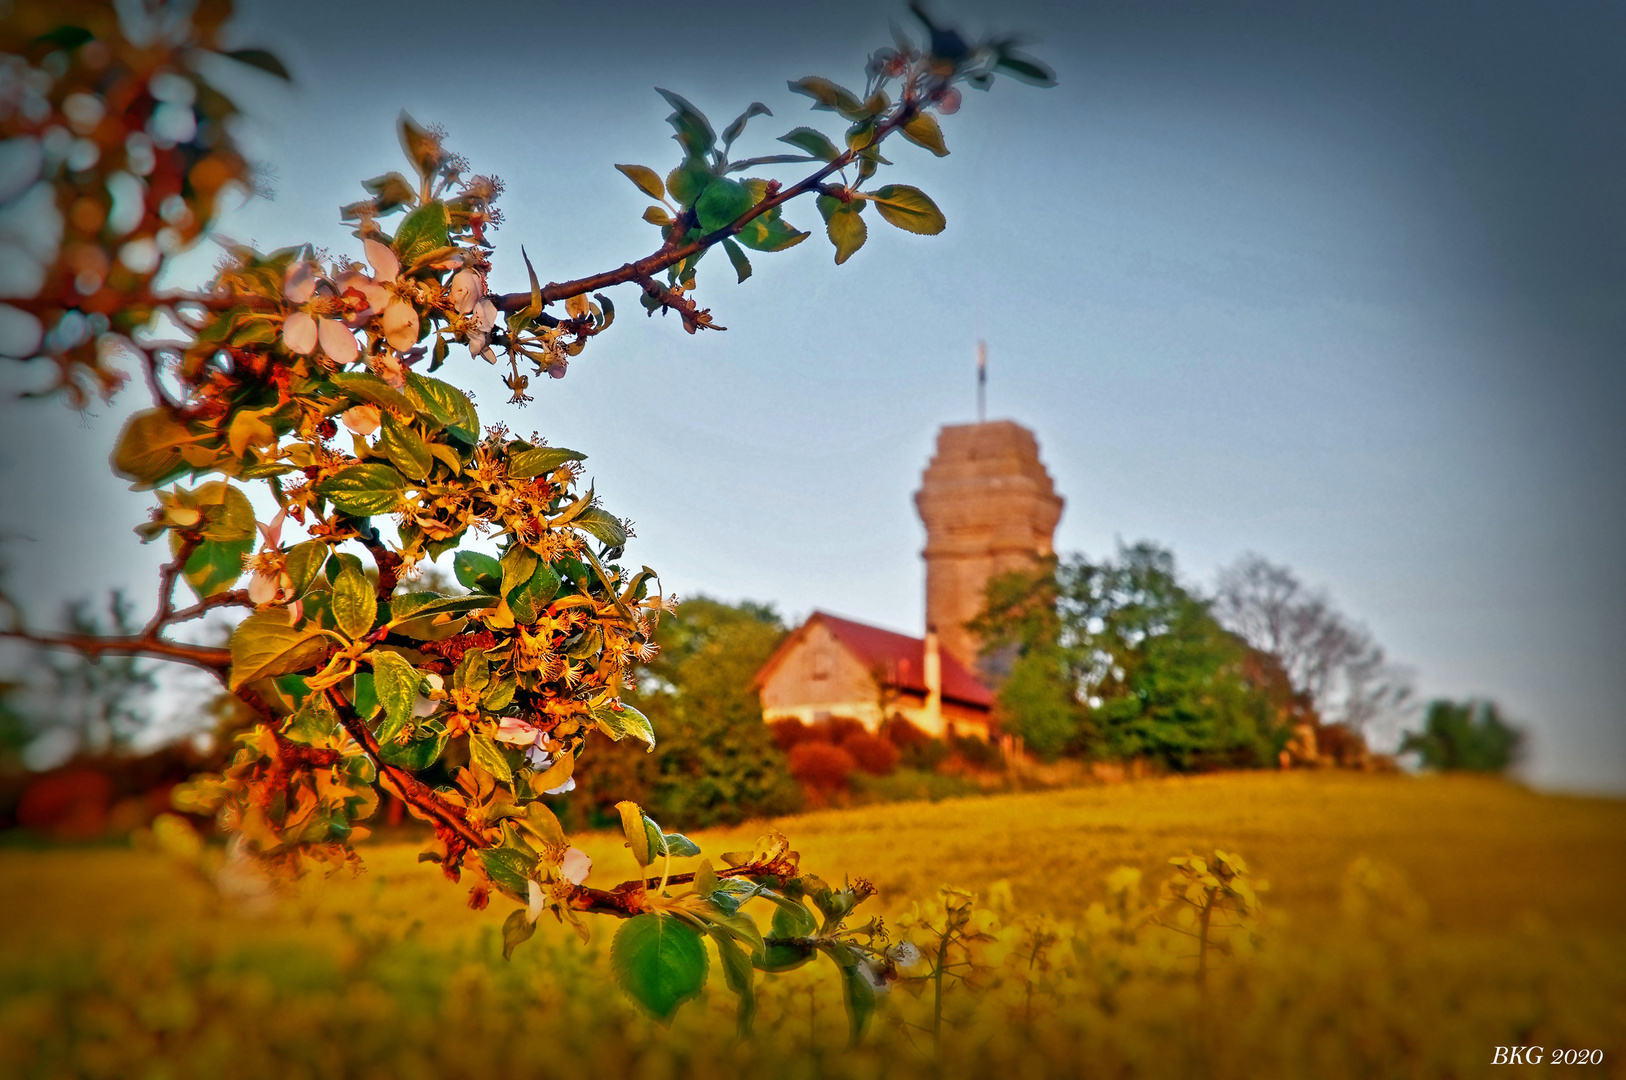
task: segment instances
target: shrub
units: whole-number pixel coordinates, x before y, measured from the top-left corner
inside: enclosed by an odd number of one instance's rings
[[[861,771],[879,776],[890,774],[897,766],[900,755],[899,750],[888,741],[867,732],[861,732],[847,736],[840,744],[840,748],[848,753]]]
[[[942,740],[935,738],[901,715],[895,715],[882,724],[881,734],[900,751],[899,763],[902,767],[933,772],[948,757],[948,749]]]
[[[867,730],[859,720],[849,717],[832,717],[812,725],[816,738],[834,745],[841,745],[849,738],[867,734]]]
[[[807,787],[822,791],[832,791],[846,788],[856,764],[854,758],[847,750],[823,741],[807,741],[793,747],[789,753],[789,768],[792,776]]]
[[[801,743],[818,738],[818,733],[814,728],[794,718],[782,718],[768,723],[768,727],[773,740],[780,750],[787,753],[796,746]]]
[[[997,769],[1002,767],[1004,763],[1003,755],[997,743],[991,740],[980,739],[972,736],[953,736],[952,741],[952,749],[972,766],[981,769]]]

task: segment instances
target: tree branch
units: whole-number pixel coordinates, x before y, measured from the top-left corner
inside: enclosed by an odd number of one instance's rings
[[[95,659],[104,653],[153,657],[187,664],[219,674],[231,668],[231,657],[228,649],[182,644],[144,636],[109,637],[87,634],[40,634],[20,629],[0,629],[0,637],[24,641],[38,646],[71,649]]]
[[[343,727],[362,747],[378,768],[381,779],[387,777],[401,799],[419,810],[427,817],[444,825],[473,848],[489,848],[492,842],[474,829],[457,809],[438,797],[432,790],[409,771],[383,761],[378,739],[350,706],[329,688],[324,694]]]
[[[152,618],[144,629],[141,636],[143,640],[156,641],[158,633],[173,615],[173,596],[176,580],[193,554],[201,543],[201,537],[193,533],[182,533],[182,545],[173,560],[163,566],[160,573],[158,607]]]
[[[825,179],[853,162],[858,156],[858,150],[848,149],[815,173],[796,184],[763,199],[730,224],[685,244],[675,245],[669,242],[650,255],[612,270],[562,283],[549,283],[541,288],[543,303],[551,303],[649,277],[735,234],[757,217],[803,194],[817,191]],[[890,119],[877,126],[871,146],[876,145],[921,113],[919,102],[905,98]],[[527,291],[493,296],[492,301],[501,311],[512,312],[525,309],[531,303],[531,294]]]

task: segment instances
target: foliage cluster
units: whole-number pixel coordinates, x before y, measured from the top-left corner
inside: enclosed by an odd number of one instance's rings
[[[973,625],[990,653],[1015,651],[1010,673],[998,697],[1004,724],[1047,760],[1065,753],[1111,758],[1147,757],[1177,770],[1269,765],[1287,740],[1295,705],[1291,688],[1271,677],[1273,666],[1219,624],[1203,599],[1179,583],[1171,553],[1144,542],[1119,549],[1116,559],[1092,562],[1081,556],[1049,562],[1031,573],[1015,572],[990,581],[986,611]]]
[[[614,945],[599,937],[583,948],[557,928],[540,927],[533,943],[505,964],[497,912],[466,918],[402,845],[375,848],[367,877],[315,880],[256,915],[242,914],[243,883],[223,895],[155,854],[115,850],[0,853],[10,919],[0,931],[0,1070],[15,1076],[398,1075],[486,1076],[537,1072],[659,1077],[718,1067],[794,1076],[1077,1076],[1082,1066],[1119,1076],[1453,1077],[1479,1072],[1493,1046],[1519,1042],[1622,1052],[1618,1015],[1626,1000],[1626,944],[1613,915],[1621,881],[1620,804],[1539,798],[1508,785],[1473,779],[1243,773],[1072,792],[820,813],[794,822],[821,860],[843,850],[851,864],[894,867],[912,880],[953,878],[964,886],[911,905],[906,891],[888,889],[880,909],[905,961],[876,998],[871,1037],[852,1051],[839,971],[826,965],[758,977],[755,1035],[739,1041],[732,996],[714,992],[662,1029],[609,985]],[[1270,867],[1269,905],[1215,936],[1204,989],[1197,984],[1194,927],[1219,862],[1211,849],[1246,831],[1249,861]],[[738,831],[696,834],[700,845],[722,851],[740,840]],[[582,838],[599,862],[616,852],[622,837]],[[1213,904],[1214,923],[1242,916]]]
[[[788,778],[785,760],[763,721],[760,700],[750,680],[786,633],[782,622],[770,607],[746,602],[734,605],[695,596],[661,622],[654,640],[659,652],[637,668],[624,699],[644,713],[661,736],[652,751],[622,743],[599,749],[576,775],[581,788],[574,798],[554,803],[562,817],[585,803],[591,824],[602,825],[618,820],[615,803],[630,798],[679,828],[693,828],[791,813],[800,807],[800,790]]]
[[[1523,733],[1505,721],[1495,703],[1481,701],[1455,702],[1435,699],[1428,707],[1422,732],[1407,733],[1400,747],[1401,753],[1415,753],[1423,767],[1445,771],[1504,772],[1518,761],[1524,742]]]

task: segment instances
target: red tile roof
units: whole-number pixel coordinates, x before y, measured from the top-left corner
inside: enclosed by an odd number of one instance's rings
[[[925,640],[816,611],[808,618],[808,624],[819,620],[868,670],[881,672],[889,685],[898,689],[926,695],[927,689],[924,680]],[[993,693],[947,652],[940,650],[943,699],[986,709],[993,707]]]

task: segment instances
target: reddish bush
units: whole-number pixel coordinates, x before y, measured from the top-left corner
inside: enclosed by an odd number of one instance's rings
[[[854,757],[843,748],[821,741],[807,741],[794,746],[788,754],[789,769],[793,777],[809,788],[826,791],[845,788],[856,765]]]
[[[794,718],[788,717],[769,722],[768,726],[773,740],[780,750],[787,753],[796,745],[819,737],[817,729]]]
[[[898,748],[888,741],[863,731],[845,737],[839,746],[853,758],[859,769],[874,775],[888,775],[896,768],[900,754]]]
[[[880,733],[899,749],[906,749],[924,746],[934,740],[929,734],[902,715],[895,715],[883,723]]]
[[[865,727],[859,720],[849,717],[833,717],[816,723],[813,727],[817,738],[833,745],[841,745],[849,738],[867,733]]]

